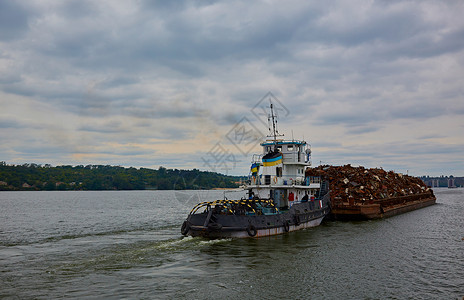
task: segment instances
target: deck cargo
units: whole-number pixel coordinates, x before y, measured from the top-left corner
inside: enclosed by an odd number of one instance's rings
[[[395,215],[435,204],[436,200],[432,189],[428,188],[423,181],[418,178],[377,168],[367,169],[363,167],[354,167],[348,164],[344,166],[332,166],[326,165],[315,168],[307,168],[305,176],[319,176],[330,181],[331,209],[331,217],[334,219],[352,220],[357,219],[376,219]]]

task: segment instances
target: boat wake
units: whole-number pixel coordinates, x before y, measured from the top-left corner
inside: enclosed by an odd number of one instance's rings
[[[38,245],[50,243],[54,243],[67,240],[90,240],[108,237],[122,238],[120,237],[125,236],[148,235],[154,234],[163,236],[168,235],[178,235],[178,222],[171,224],[161,226],[145,225],[128,228],[113,229],[108,230],[73,233],[65,233],[61,235],[52,233],[48,235],[44,234],[40,236],[33,236],[28,237],[26,236],[21,239],[17,237],[13,240],[5,240],[0,242],[0,246],[10,247],[32,245],[38,244]]]
[[[188,237],[182,237],[179,239],[170,240],[164,241],[155,246],[155,248],[165,250],[178,250],[190,248],[195,249],[193,248],[198,248],[204,246],[208,246],[232,241],[232,238],[217,239],[211,240],[198,237],[186,236]]]

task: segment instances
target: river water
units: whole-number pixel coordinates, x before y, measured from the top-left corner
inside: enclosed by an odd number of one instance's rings
[[[0,298],[25,299],[77,298],[94,299],[239,299],[462,299],[464,295],[464,189],[436,189],[437,205],[382,220],[358,222],[325,222],[319,227],[267,238],[235,240],[209,240],[180,236],[180,226],[195,202],[223,198],[222,191],[154,191],[0,192]]]

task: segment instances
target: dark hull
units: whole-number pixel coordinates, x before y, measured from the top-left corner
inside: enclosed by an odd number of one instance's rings
[[[394,216],[400,214],[408,212],[435,204],[436,203],[436,199],[433,193],[423,193],[425,194],[420,194],[398,197],[373,201],[373,203],[367,204],[361,204],[361,205],[353,203],[333,204],[331,212],[331,219],[340,220],[360,220],[377,219]]]
[[[270,215],[237,215],[211,214],[207,212],[190,215],[184,223],[181,230],[183,235],[198,236],[209,238],[238,238],[259,237],[275,235],[311,227],[318,226],[328,214],[330,210],[326,201],[329,197],[328,195],[327,199],[324,199],[322,209],[319,204],[319,201],[298,203],[292,206],[288,211]]]

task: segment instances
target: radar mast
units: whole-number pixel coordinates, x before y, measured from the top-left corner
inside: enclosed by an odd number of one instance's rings
[[[277,151],[277,136],[284,136],[280,134],[279,133],[277,129],[277,116],[274,112],[274,106],[272,102],[270,104],[270,113],[268,116],[268,122],[271,123],[272,121],[272,131],[270,126],[269,125],[269,129],[270,135],[269,133],[268,137],[273,137],[274,143],[274,152]]]

